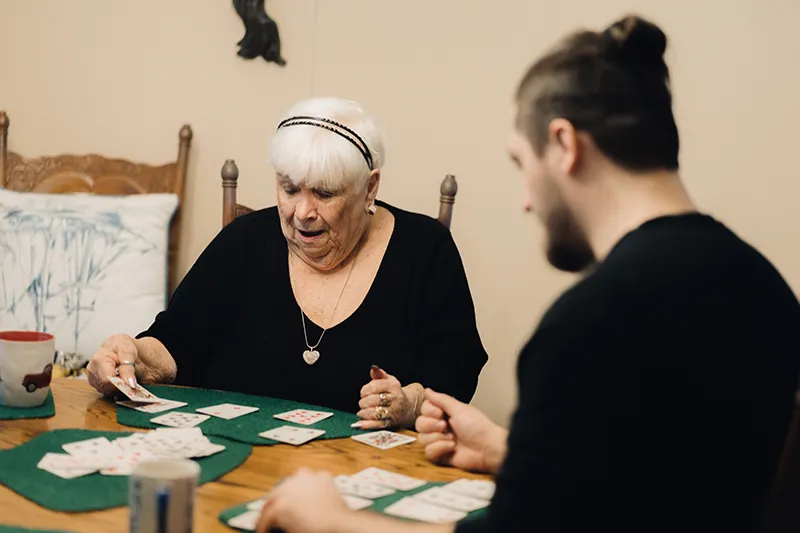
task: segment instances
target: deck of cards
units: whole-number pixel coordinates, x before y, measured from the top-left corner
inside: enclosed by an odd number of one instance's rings
[[[178,408],[187,405],[185,402],[181,402],[160,398],[140,385],[135,388],[131,388],[125,381],[118,377],[110,377],[109,380],[128,400],[120,401],[115,402],[124,407],[134,409],[142,412],[154,414]]]
[[[137,464],[142,460],[196,458],[209,456],[224,450],[224,446],[211,443],[197,428],[180,429],[163,428],[145,433],[137,433],[110,441],[106,437],[101,437],[64,444],[62,448],[67,453],[46,453],[36,466],[63,479],[70,479],[98,472],[102,475],[130,475]]]

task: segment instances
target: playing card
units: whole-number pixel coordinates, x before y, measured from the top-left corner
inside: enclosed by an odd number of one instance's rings
[[[364,498],[371,499],[380,498],[395,493],[395,489],[375,484],[354,479],[352,477],[340,475],[334,478],[334,484],[339,492],[343,494],[348,494]]]
[[[157,403],[163,401],[156,396],[145,389],[145,388],[137,384],[137,389],[132,389],[125,381],[118,377],[108,377],[109,381],[127,397],[131,400],[142,403]]]
[[[294,445],[300,445],[310,441],[325,433],[326,431],[307,428],[300,428],[292,426],[281,426],[281,427],[260,433],[259,436],[277,441]]]
[[[251,510],[237,516],[228,520],[228,525],[234,528],[250,531],[254,531],[260,516],[260,511]]]
[[[371,500],[347,494],[342,494],[342,497],[349,509],[356,511],[361,510],[367,508],[371,506],[373,502]]]
[[[384,450],[390,449],[400,445],[407,444],[416,440],[416,438],[384,430],[353,436],[351,438],[359,442]]]
[[[263,498],[258,500],[252,501],[246,504],[246,508],[249,510],[254,511],[261,511],[267,500],[267,498]]]
[[[101,469],[100,472],[103,475],[110,475],[119,476],[130,475],[138,463],[143,460],[151,460],[156,458],[154,454],[145,450],[130,452],[123,452],[110,458],[106,463],[106,468]]]
[[[210,415],[201,415],[190,413],[176,412],[172,412],[167,414],[150,419],[150,422],[176,428],[188,428],[196,426],[210,418]]]
[[[412,497],[406,497],[385,508],[384,513],[395,516],[421,521],[433,523],[444,523],[455,522],[466,517],[467,513],[463,512],[436,506],[419,499]]]
[[[260,410],[256,407],[251,407],[226,403],[209,407],[195,409],[197,412],[225,419],[232,419]]]
[[[108,439],[104,437],[89,439],[65,444],[61,447],[69,454],[76,457],[84,457],[88,458],[97,457],[105,457],[117,453],[121,450],[112,444]]]
[[[98,470],[98,467],[91,465],[93,459],[74,457],[66,454],[46,453],[37,465],[37,467],[65,479],[70,479],[94,473]]]
[[[157,403],[142,404],[141,402],[129,400],[115,402],[119,405],[139,411],[147,413],[158,413],[182,407],[187,405],[188,403],[162,399]]]
[[[480,480],[460,479],[443,486],[446,489],[464,495],[489,501],[492,499],[495,491],[495,483],[487,480]]]
[[[412,496],[428,503],[453,509],[458,511],[471,512],[489,506],[489,501],[475,498],[447,490],[442,487],[434,487],[416,494]]]
[[[418,488],[426,484],[426,481],[373,467],[370,467],[357,473],[351,477],[358,480],[373,483],[392,488],[402,491],[406,491]]]
[[[310,425],[333,416],[334,413],[300,409],[274,415],[275,418],[303,425]]]

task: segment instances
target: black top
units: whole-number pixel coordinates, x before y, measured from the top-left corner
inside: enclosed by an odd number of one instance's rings
[[[694,214],[653,219],[621,239],[602,265],[562,296],[548,311],[518,359],[519,405],[511,425],[508,455],[497,479],[497,492],[485,519],[458,526],[458,533],[483,531],[592,532],[755,532],[789,424],[800,368],[800,306],[794,294],[767,260],[713,218]]]
[[[287,244],[280,228],[277,208],[264,209],[235,219],[209,244],[178,287],[165,311],[159,314],[150,329],[138,335],[158,338],[177,362],[177,384],[242,392],[300,401],[356,413],[362,386],[370,381],[370,366],[375,364],[397,377],[403,385],[414,382],[450,393],[464,401],[471,400],[487,357],[477,330],[473,304],[461,258],[449,231],[433,218],[403,211],[382,203],[396,218],[393,233],[371,288],[359,308],[347,319],[327,331],[318,348],[321,358],[311,367],[301,358],[306,348],[299,308],[290,285]],[[309,342],[314,345],[323,330],[306,318]]]

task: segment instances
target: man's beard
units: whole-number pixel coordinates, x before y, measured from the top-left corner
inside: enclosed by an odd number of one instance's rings
[[[547,235],[546,256],[550,264],[557,269],[566,272],[582,272],[596,263],[596,259],[584,233],[569,209],[562,201],[548,218],[545,225]]]

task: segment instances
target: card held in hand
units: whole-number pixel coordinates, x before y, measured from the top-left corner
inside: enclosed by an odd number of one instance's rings
[[[137,385],[136,389],[132,389],[124,380],[118,377],[109,377],[108,380],[123,394],[131,400],[141,403],[157,403],[163,401],[159,398],[140,385]]]
[[[409,436],[384,430],[363,434],[350,437],[354,440],[374,447],[383,450],[387,450],[402,445],[414,442],[416,438]]]

